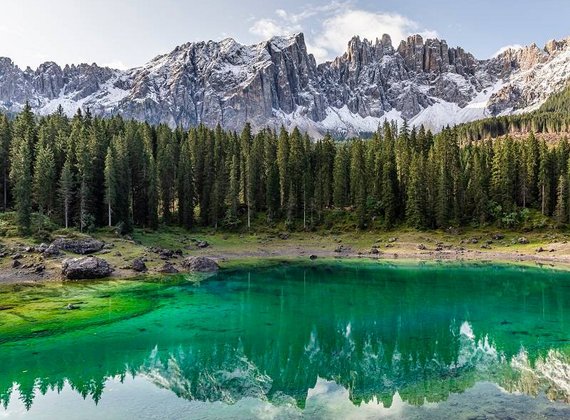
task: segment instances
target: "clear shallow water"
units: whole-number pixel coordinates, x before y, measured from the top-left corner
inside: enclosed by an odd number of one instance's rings
[[[526,418],[570,418],[570,272],[485,265],[395,265],[364,262],[321,262],[307,265],[288,264],[279,267],[223,272],[196,285],[182,278],[172,281],[100,283],[0,290],[0,403],[0,416],[42,418],[376,418],[380,416],[399,418],[467,418],[476,416]],[[62,309],[67,303],[76,302],[82,309],[70,311]]]

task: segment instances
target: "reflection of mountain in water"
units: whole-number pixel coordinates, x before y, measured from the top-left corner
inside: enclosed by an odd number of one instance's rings
[[[33,340],[33,346],[3,346],[0,352],[0,402],[6,406],[14,389],[19,388],[19,396],[29,408],[36,394],[52,389],[61,390],[67,384],[83,396],[99,402],[108,378],[143,377],[185,399],[234,403],[245,397],[304,406],[308,394],[328,380],[346,389],[354,405],[377,401],[386,407],[392,406],[395,397],[413,405],[442,401],[483,381],[495,383],[508,391],[533,395],[546,394],[551,400],[570,400],[570,365],[564,309],[570,304],[570,290],[558,275],[536,271],[498,269],[485,276],[480,269],[450,268],[365,268],[359,267],[285,268],[255,271],[250,274],[223,274],[199,286],[175,286],[162,300],[159,309],[143,316],[83,333]]]
[[[437,353],[423,356],[423,362],[415,361],[412,354],[403,354],[396,350],[388,359],[381,341],[366,340],[363,344],[354,342],[349,333],[344,336],[344,345],[331,352],[321,350],[327,346],[312,333],[305,348],[304,354],[298,361],[286,360],[287,364],[295,363],[299,366],[294,377],[289,377],[288,387],[275,387],[276,383],[284,381],[278,372],[266,372],[266,365],[256,366],[244,353],[242,346],[233,349],[227,346],[216,348],[211,354],[181,349],[168,355],[167,360],[162,360],[158,350],[154,349],[147,362],[141,368],[140,373],[158,386],[171,390],[179,396],[188,399],[233,403],[245,396],[278,401],[293,390],[300,406],[304,404],[308,389],[315,387],[319,378],[333,381],[349,390],[352,402],[380,401],[389,408],[396,393],[406,402],[414,405],[445,400],[452,393],[462,392],[471,387],[477,382],[488,381],[495,382],[510,392],[520,392],[531,395],[546,391],[549,398],[570,402],[570,366],[568,358],[558,351],[550,350],[545,357],[538,357],[532,365],[524,348],[510,360],[485,338],[476,340],[469,324],[465,321],[457,332],[458,356],[451,364],[446,364]],[[275,357],[268,348],[268,355],[251,355],[253,359],[260,360]],[[322,376],[326,369],[332,374]],[[286,373],[287,369],[282,367],[281,372]]]

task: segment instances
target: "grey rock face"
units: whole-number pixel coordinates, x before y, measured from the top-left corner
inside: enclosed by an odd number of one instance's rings
[[[82,238],[80,239],[62,238],[55,239],[50,246],[50,249],[52,246],[58,249],[74,253],[83,255],[87,254],[91,254],[101,250],[104,246],[104,242],[91,238]]]
[[[147,270],[146,264],[142,258],[136,258],[132,263],[132,269],[137,272],[146,272]]]
[[[55,257],[59,255],[60,253],[60,251],[57,246],[51,244],[43,251],[43,255],[46,257]]]
[[[355,37],[349,41],[346,53],[332,61],[317,65],[313,56],[308,53],[303,34],[276,38],[248,47],[231,39],[184,44],[138,68],[122,71],[86,64],[62,67],[48,61],[35,69],[20,70],[9,58],[0,58],[0,109],[11,113],[18,112],[27,100],[39,114],[53,113],[60,104],[66,114],[73,114],[79,106],[101,116],[121,115],[127,118],[187,127],[203,123],[209,126],[221,125],[225,129],[240,130],[247,121],[257,129],[268,126],[273,128],[298,126],[317,136],[329,131],[350,135],[373,130],[385,119],[406,119],[417,125],[451,124],[538,106],[551,93],[564,86],[570,75],[570,39],[550,42],[542,49],[534,45],[520,49],[510,49],[491,59],[479,61],[460,47],[450,47],[445,40],[424,39],[419,35],[410,36],[395,48],[388,34],[373,42]]]
[[[64,260],[62,264],[62,273],[63,277],[70,280],[91,279],[95,279],[104,278],[110,276],[112,272],[110,265],[105,260],[92,256],[84,257]]]
[[[182,267],[191,272],[213,272],[218,271],[219,267],[217,263],[213,260],[209,258],[205,257],[188,257],[182,261]]]
[[[162,267],[160,267],[157,271],[161,273],[168,274],[174,274],[179,272],[179,271],[173,264],[169,262],[165,262]]]

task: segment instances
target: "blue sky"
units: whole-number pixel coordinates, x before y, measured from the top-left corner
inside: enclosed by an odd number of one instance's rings
[[[386,0],[322,0],[304,1],[246,0],[236,1],[208,0],[193,1],[171,0],[2,0],[0,16],[0,55],[12,58],[18,65],[35,67],[43,61],[52,60],[60,64],[86,62],[125,68],[141,65],[156,55],[170,51],[177,45],[187,42],[232,37],[243,43],[254,43],[274,35],[303,31],[310,51],[321,61],[332,58],[345,50],[346,44],[353,34],[373,38],[389,32],[395,43],[412,32],[446,39],[451,46],[460,45],[479,58],[488,58],[505,45],[525,45],[535,42],[541,47],[551,38],[564,38],[570,35],[570,0],[472,0],[412,0],[408,1]]]

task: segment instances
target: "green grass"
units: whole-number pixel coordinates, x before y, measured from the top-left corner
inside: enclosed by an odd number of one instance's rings
[[[570,245],[566,245],[570,238],[566,229],[553,229],[551,220],[531,211],[526,220],[525,230],[512,230],[491,226],[442,230],[421,231],[403,226],[387,231],[378,226],[363,230],[357,229],[351,213],[330,211],[322,227],[314,230],[288,232],[288,239],[282,239],[280,234],[286,231],[284,223],[268,226],[264,214],[258,214],[254,220],[254,227],[250,232],[244,225],[237,232],[227,232],[210,228],[199,228],[189,231],[179,227],[161,225],[157,231],[137,228],[129,236],[121,237],[109,228],[99,229],[88,234],[113,245],[110,251],[100,256],[117,268],[126,267],[137,257],[147,258],[147,266],[152,272],[165,262],[147,248],[154,247],[182,250],[184,256],[199,255],[219,257],[223,267],[232,267],[240,264],[255,265],[262,259],[306,257],[313,252],[331,253],[339,244],[351,249],[351,253],[368,255],[373,245],[387,258],[402,256],[417,253],[419,243],[433,251],[438,243],[449,245],[455,250],[459,248],[486,253],[502,253],[534,255],[539,246],[547,250],[555,243],[556,255],[570,255]],[[42,241],[33,236],[22,238],[17,233],[14,213],[0,213],[0,247],[34,246]],[[86,235],[72,229],[57,228],[37,216],[33,218],[49,228],[51,239],[59,235],[78,236]],[[0,259],[0,269],[8,269],[13,261],[7,257]],[[59,269],[60,262],[56,260],[45,260],[48,267]],[[198,240],[205,240],[211,245],[201,250],[194,243]],[[504,239],[497,241],[491,237],[499,232],[505,235]],[[520,244],[517,239],[523,236],[529,240],[529,244]],[[481,248],[488,240],[492,241],[490,250]],[[36,259],[37,255],[26,256],[26,262]],[[473,238],[477,239],[478,243],[472,243]]]
[[[116,280],[117,281],[77,283],[72,284],[50,282],[39,285],[8,285],[0,286],[0,343],[43,335],[51,335],[81,327],[104,324],[140,315],[154,309],[153,301],[146,299],[139,299],[140,294],[153,290],[160,292],[160,282],[156,281]],[[69,304],[77,306],[77,310],[66,309]]]

